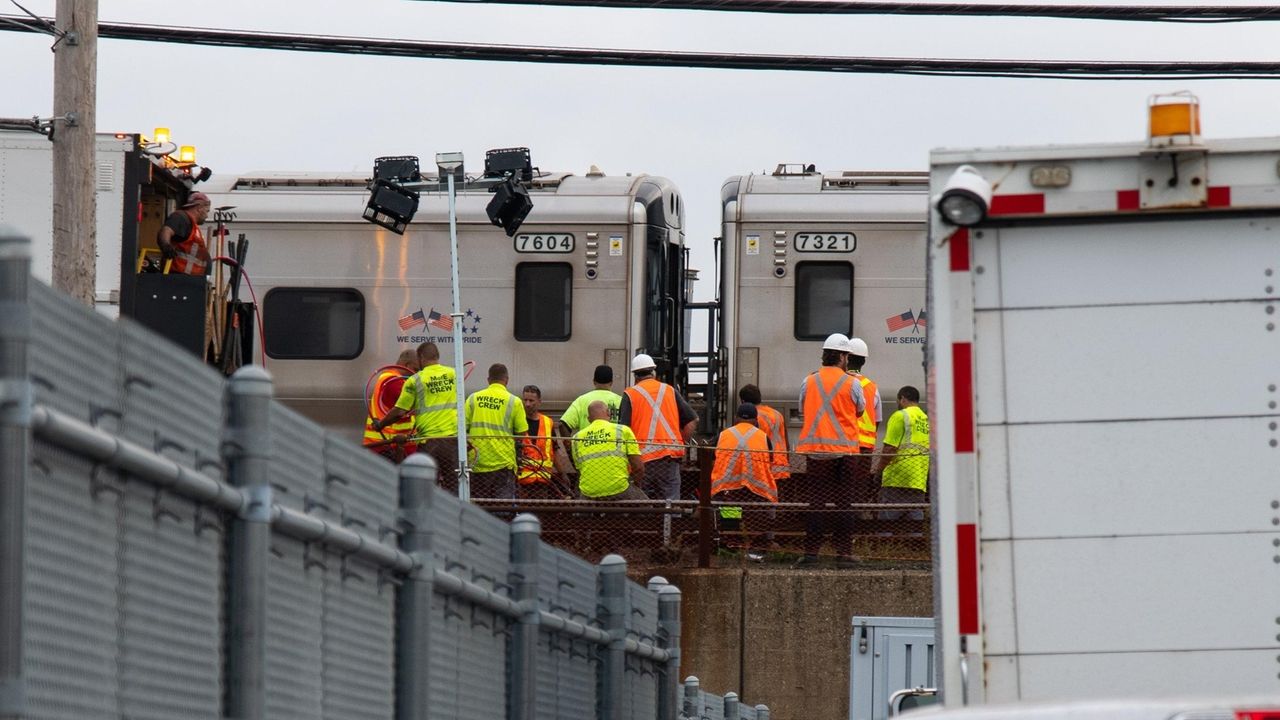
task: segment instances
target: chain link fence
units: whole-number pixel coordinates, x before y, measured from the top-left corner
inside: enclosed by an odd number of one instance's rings
[[[499,498],[472,490],[472,500],[502,517],[528,511],[542,519],[545,540],[589,558],[620,551],[637,561],[663,565],[728,566],[746,564],[805,567],[927,567],[931,561],[929,486],[929,457],[926,449],[906,448],[899,452],[840,455],[808,455],[768,450],[719,450],[709,445],[671,445],[682,457],[655,461],[629,460],[626,441],[618,441],[619,455],[613,463],[575,462],[574,440],[559,437],[505,438],[522,449],[514,474],[521,479]],[[554,449],[550,458],[541,450],[549,439]],[[609,498],[594,497],[607,487]]]

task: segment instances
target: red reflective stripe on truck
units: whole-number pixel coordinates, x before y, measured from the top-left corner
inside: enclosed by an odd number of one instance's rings
[[[976,524],[957,524],[957,542],[958,600],[959,633],[964,634],[979,634],[978,578],[978,550]]]
[[[1116,192],[1116,209],[1120,211],[1129,211],[1138,210],[1140,206],[1140,194],[1138,190],[1121,190]]]
[[[1228,186],[1210,186],[1207,190],[1207,206],[1212,208],[1231,207],[1231,188]]]
[[[1045,196],[1041,193],[1028,194],[1000,195],[993,196],[988,214],[992,216],[1005,215],[1043,214],[1045,210]]]
[[[954,232],[949,241],[950,270],[954,272],[967,272],[970,268],[970,257],[968,228],[960,228]]]
[[[974,452],[975,438],[973,411],[972,372],[972,345],[967,342],[953,343],[952,354],[952,362],[954,397],[955,452],[960,453],[970,453]]]

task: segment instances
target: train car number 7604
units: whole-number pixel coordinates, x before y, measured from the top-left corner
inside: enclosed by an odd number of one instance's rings
[[[845,232],[824,233],[812,232],[795,233],[794,240],[795,250],[799,252],[834,252],[841,253],[852,252],[856,250],[856,237],[853,233]]]
[[[514,239],[514,250],[519,253],[571,253],[575,248],[574,235],[567,233],[544,233],[542,234],[517,234]]]

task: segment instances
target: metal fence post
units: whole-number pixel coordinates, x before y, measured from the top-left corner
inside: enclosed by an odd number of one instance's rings
[[[676,586],[667,584],[658,589],[658,602],[659,646],[667,650],[670,658],[661,672],[658,705],[658,716],[660,720],[675,720],[679,712],[678,691],[680,667],[681,617],[682,594]]]
[[[683,718],[695,719],[699,718],[701,714],[701,692],[699,686],[699,679],[695,676],[690,675],[684,681],[683,708]]]
[[[532,514],[525,513],[517,516],[511,523],[510,534],[514,598],[521,606],[522,612],[511,640],[511,690],[509,716],[510,720],[533,720],[536,715],[537,685],[537,648],[540,620],[537,592],[539,571],[538,567],[541,525],[540,520]]]
[[[723,697],[723,717],[727,720],[740,720],[741,716],[739,708],[739,699],[737,694],[733,692],[728,692]]]
[[[757,720],[770,720],[770,711],[767,705],[759,704],[755,707],[757,714]]]
[[[438,471],[435,460],[423,452],[407,457],[399,468],[400,490],[400,548],[415,558],[418,567],[401,584],[398,595],[396,626],[396,720],[424,720],[428,717],[430,697],[430,631],[433,596],[432,519],[433,500]]]
[[[610,642],[604,650],[601,665],[602,678],[600,700],[602,720],[621,720],[626,712],[623,703],[625,676],[626,604],[626,561],[618,554],[609,554],[600,561],[600,601],[603,629],[610,634]]]
[[[271,445],[269,421],[272,383],[269,373],[261,367],[250,365],[237,370],[227,384],[228,404],[227,440],[223,449],[229,482],[245,491],[246,502],[231,523],[228,540],[228,637],[226,666],[227,716],[239,720],[262,720],[266,715],[266,616],[267,567],[270,548],[272,504],[273,500],[269,472]]]
[[[711,503],[711,477],[714,464],[715,448],[710,446],[700,446],[698,451],[699,471],[699,501],[698,560],[698,568],[710,568],[715,531],[715,520],[714,509]]]
[[[30,274],[30,241],[8,228],[0,228],[0,639],[0,719],[19,720],[25,715],[25,683],[23,675],[23,629],[25,484],[29,461],[32,393],[27,364],[28,345],[31,337],[31,314],[28,302],[28,286]]]

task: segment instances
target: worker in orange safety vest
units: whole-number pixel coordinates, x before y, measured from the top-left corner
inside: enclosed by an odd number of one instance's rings
[[[540,412],[542,396],[539,386],[530,384],[522,388],[522,399],[529,428],[528,437],[521,439],[520,456],[517,476],[518,484],[517,492],[520,499],[563,499],[570,496],[562,490],[563,480],[555,465],[554,423],[551,417]]]
[[[642,488],[651,499],[680,499],[680,463],[685,455],[685,443],[691,438],[698,416],[674,387],[658,380],[656,376],[656,363],[650,355],[642,353],[632,359],[631,368],[636,382],[624,392],[619,414],[619,423],[630,427],[640,443],[641,459],[646,470]]]
[[[846,560],[852,558],[853,518],[852,511],[831,510],[829,502],[837,508],[854,503],[854,467],[861,448],[858,427],[859,418],[866,409],[865,393],[855,379],[846,373],[848,338],[835,332],[822,345],[822,367],[804,378],[799,399],[803,415],[803,424],[795,450],[805,455],[806,470],[804,480],[796,485],[797,499],[810,505],[806,518],[805,555],[801,563],[815,562],[828,532],[837,555]]]
[[[206,275],[211,257],[200,228],[207,218],[211,208],[210,198],[202,192],[192,192],[179,210],[169,215],[157,234],[156,240],[163,259],[170,262],[167,272],[201,276]]]
[[[414,422],[411,415],[404,418],[379,430],[374,427],[374,420],[381,417],[396,402],[406,379],[420,370],[415,349],[404,349],[397,358],[397,366],[383,368],[372,383],[363,437],[363,445],[395,462],[399,462],[417,450],[413,439]]]

